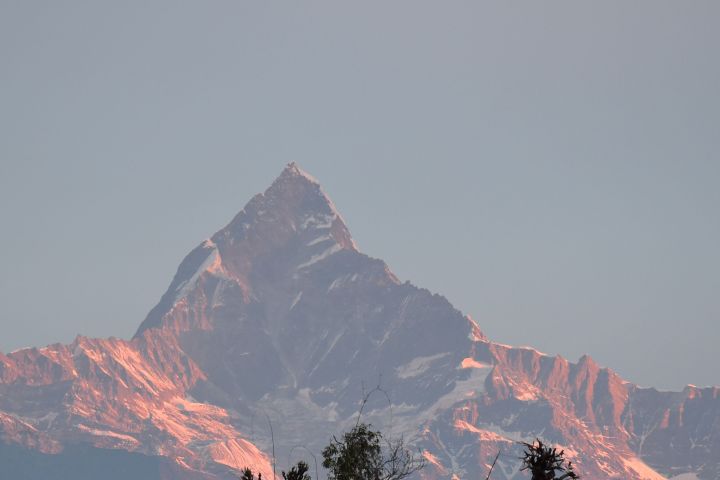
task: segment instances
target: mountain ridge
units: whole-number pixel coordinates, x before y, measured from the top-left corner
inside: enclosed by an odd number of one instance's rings
[[[0,439],[51,454],[76,443],[165,456],[187,471],[199,469],[222,478],[249,464],[269,475],[273,474],[267,454],[272,446],[266,432],[256,428],[257,419],[275,420],[278,458],[292,458],[299,444],[317,452],[330,436],[353,422],[364,387],[379,382],[392,398],[392,406],[373,398],[364,415],[369,421],[405,435],[430,461],[425,478],[481,476],[498,450],[505,452],[496,469],[497,478],[518,478],[518,442],[539,436],[564,447],[586,478],[658,478],[688,473],[706,479],[720,477],[720,472],[720,400],[720,388],[687,387],[681,392],[663,392],[637,387],[585,355],[574,363],[559,356],[548,356],[528,347],[514,347],[490,342],[473,319],[454,308],[446,298],[398,279],[384,262],[360,252],[339,212],[315,179],[292,162],[265,192],[255,196],[227,225],[192,250],[181,263],[166,292],[139,327],[132,340],[78,338],[70,346],[57,345],[0,355]]]

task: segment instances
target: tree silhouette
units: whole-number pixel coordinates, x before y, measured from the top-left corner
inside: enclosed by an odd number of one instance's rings
[[[303,461],[299,461],[296,465],[291,468],[288,473],[282,470],[282,477],[286,480],[311,480],[311,477],[307,473],[309,469],[308,465]]]
[[[522,459],[523,465],[522,470],[529,470],[532,476],[532,480],[554,480],[579,479],[580,477],[575,473],[571,462],[566,462],[564,456],[564,449],[558,452],[556,448],[552,448],[543,444],[538,438],[533,444],[522,442],[525,447],[524,456]],[[556,474],[562,474],[557,477]]]
[[[359,423],[348,432],[344,433],[339,441],[335,436],[322,453],[324,459],[323,465],[328,471],[328,480],[400,480],[420,470],[425,464],[424,458],[415,455],[405,447],[403,438],[393,441],[385,439],[379,431],[372,430],[369,424]]]
[[[246,468],[241,471],[243,472],[242,473],[241,480],[256,480],[254,474],[250,468]],[[262,480],[262,473],[258,473],[257,480]]]

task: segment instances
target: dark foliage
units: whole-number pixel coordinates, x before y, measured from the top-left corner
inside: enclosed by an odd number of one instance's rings
[[[255,476],[251,469],[249,468],[245,468],[242,472],[241,480],[255,480]],[[262,474],[258,472],[257,480],[262,480]]]
[[[372,430],[368,424],[358,423],[353,429],[345,433],[340,440],[334,437],[330,444],[323,451],[323,465],[328,471],[328,480],[400,480],[409,476],[423,468],[425,463],[423,458],[415,455],[409,450],[405,446],[402,438],[394,441],[386,440],[380,432]]]
[[[308,465],[304,461],[300,461],[287,472],[282,471],[282,476],[284,480],[311,480],[311,477],[307,473],[309,469]],[[244,468],[242,472],[241,480],[256,480],[254,473],[250,468]],[[262,473],[258,473],[257,480],[262,480]]]
[[[532,480],[554,480],[577,479],[581,478],[573,470],[572,462],[566,463],[563,450],[558,452],[556,448],[552,448],[543,444],[538,438],[533,444],[522,442],[525,447],[522,470],[529,470],[532,476]]]
[[[309,468],[306,462],[300,461],[294,466],[288,472],[282,471],[282,475],[285,480],[311,480],[311,477],[307,473]]]

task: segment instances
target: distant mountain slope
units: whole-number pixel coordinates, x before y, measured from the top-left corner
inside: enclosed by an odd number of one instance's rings
[[[180,478],[187,480],[210,480],[216,478],[212,475],[189,471],[181,468],[165,457],[151,457],[118,449],[109,450],[87,447],[71,446],[56,454],[47,454],[15,445],[1,445],[0,450],[0,472],[3,478],[15,480],[99,480],[155,479],[170,480]]]
[[[0,357],[0,439],[44,452],[57,452],[70,445],[91,445],[165,456],[178,465],[224,476],[250,463],[271,474],[266,453],[272,451],[267,421],[273,421],[277,460],[282,466],[313,451],[317,455],[330,436],[354,423],[362,394],[380,383],[393,402],[381,394],[372,396],[363,417],[389,433],[402,435],[423,451],[430,464],[423,474],[427,478],[482,478],[498,450],[502,452],[493,479],[520,478],[517,441],[540,437],[563,447],[587,479],[654,479],[689,473],[703,479],[720,479],[720,389],[688,387],[682,392],[670,393],[636,387],[584,356],[577,364],[524,347],[505,346],[488,341],[475,321],[455,309],[445,298],[397,279],[385,263],[360,253],[339,213],[315,179],[291,163],[264,193],[255,196],[230,223],[192,251],[181,264],[166,293],[148,315],[132,341],[79,339],[72,345],[25,350]]]
[[[98,447],[87,451],[96,452],[100,449],[115,449],[168,458],[172,461],[154,461],[156,465],[172,466],[179,479],[196,478],[193,468],[225,476],[232,470],[252,466],[271,475],[271,470],[266,457],[231,426],[231,413],[214,406],[196,402],[188,394],[189,389],[204,381],[205,376],[171,339],[159,337],[156,332],[149,332],[131,342],[115,339],[102,340],[79,337],[69,346],[57,344],[40,349],[27,349],[0,356],[0,439],[6,445],[0,445],[0,450],[5,451],[11,445],[28,447],[41,453],[69,455],[68,450],[77,446]],[[126,457],[133,465],[140,457]],[[51,458],[42,460],[43,464],[53,465]]]

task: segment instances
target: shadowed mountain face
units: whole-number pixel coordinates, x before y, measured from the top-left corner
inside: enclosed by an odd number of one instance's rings
[[[291,163],[265,192],[257,196],[224,228],[196,248],[183,260],[170,286],[131,341],[78,339],[73,345],[24,350],[0,357],[0,435],[4,442],[44,453],[59,453],[79,444],[166,457],[188,479],[199,471],[222,478],[248,464],[272,475],[266,454],[272,447],[267,420],[273,423],[276,455],[280,466],[303,457],[308,449],[317,455],[330,436],[355,423],[360,398],[379,383],[384,391],[371,395],[363,418],[392,435],[402,434],[422,451],[430,464],[422,474],[429,478],[482,478],[498,450],[502,453],[492,477],[496,479],[521,478],[518,441],[540,437],[563,447],[586,479],[652,479],[688,474],[704,479],[720,478],[720,389],[688,387],[677,394],[636,387],[584,357],[576,364],[529,349],[490,343],[473,320],[457,310],[443,297],[398,280],[384,262],[359,252],[337,210],[315,180]]]
[[[420,353],[453,371],[469,350],[471,330],[480,338],[481,334],[472,321],[453,308],[446,299],[406,283],[402,285],[383,262],[358,252],[340,215],[313,179],[293,165],[287,168],[264,194],[256,196],[230,224],[194,250],[183,262],[167,293],[141,326],[135,338],[154,327],[176,337],[181,346],[223,393],[225,403],[245,405],[282,391],[294,396],[299,390],[321,394],[334,404],[337,415],[345,416],[356,410],[362,382],[377,382],[379,374],[391,375],[397,379],[393,402],[414,404],[422,393],[446,390],[452,378],[438,375],[418,383],[410,373],[397,377],[394,368],[411,363]]]
[[[69,446],[57,454],[46,454],[17,445],[5,444],[0,449],[0,462],[2,477],[14,480],[98,480],[155,479],[170,480],[178,478],[189,480],[209,480],[217,477],[200,472],[193,472],[179,468],[174,462],[164,457],[156,456],[152,457],[117,449],[110,450],[79,446]]]

